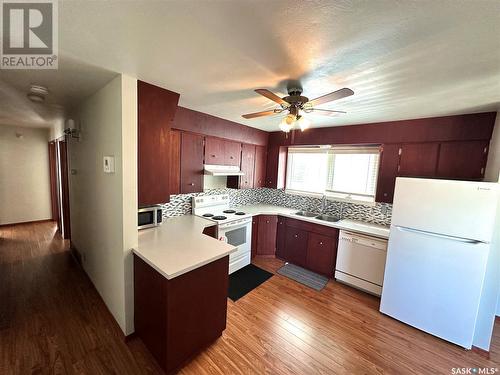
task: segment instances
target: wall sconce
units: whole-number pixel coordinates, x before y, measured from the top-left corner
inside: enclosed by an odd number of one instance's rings
[[[73,119],[69,119],[65,121],[65,123],[64,134],[70,136],[71,138],[80,139],[80,130],[76,128],[76,124],[74,120]]]

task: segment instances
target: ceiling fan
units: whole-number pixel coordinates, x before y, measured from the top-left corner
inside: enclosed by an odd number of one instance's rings
[[[330,116],[345,113],[344,111],[339,111],[315,108],[316,106],[353,95],[354,93],[350,88],[344,88],[319,97],[311,100],[302,95],[302,88],[300,84],[295,83],[288,85],[287,89],[288,95],[283,98],[266,89],[257,89],[254,91],[279,104],[279,108],[253,113],[241,115],[244,119],[249,119],[283,113],[288,113],[280,123],[280,129],[287,133],[294,127],[296,122],[302,131],[306,129],[311,125],[308,120],[303,117],[303,113],[309,113],[313,112],[318,114]]]

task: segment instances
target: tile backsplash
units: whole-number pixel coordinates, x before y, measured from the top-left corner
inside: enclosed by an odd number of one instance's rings
[[[172,195],[169,203],[162,205],[164,210],[164,218],[170,217],[179,216],[191,213],[191,197],[202,195],[229,194],[230,199],[230,206],[237,206],[262,203],[304,210],[319,212],[321,209],[321,199],[317,198],[288,194],[282,189],[256,188],[258,189],[233,189],[226,188],[222,189],[211,189],[201,193]],[[384,203],[377,203],[373,206],[336,201],[328,201],[325,210],[326,213],[339,216],[341,211],[343,218],[358,220],[376,224],[389,225],[391,220],[392,205]]]

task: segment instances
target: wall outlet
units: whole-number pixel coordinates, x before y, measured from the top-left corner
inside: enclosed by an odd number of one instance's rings
[[[103,159],[103,169],[104,173],[114,173],[115,171],[114,160],[114,156],[104,156]]]

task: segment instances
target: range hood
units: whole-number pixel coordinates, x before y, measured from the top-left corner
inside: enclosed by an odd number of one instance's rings
[[[215,165],[211,165],[205,164],[204,167],[204,174],[206,175],[217,176],[243,176],[244,174],[245,173],[241,172],[239,167],[237,166]]]

